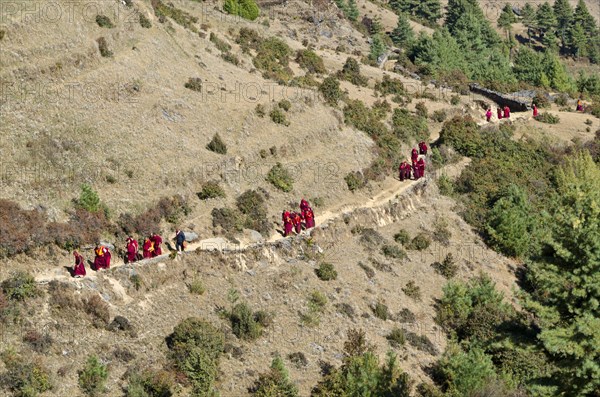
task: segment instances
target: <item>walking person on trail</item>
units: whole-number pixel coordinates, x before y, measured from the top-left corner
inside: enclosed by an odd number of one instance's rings
[[[292,212],[292,220],[293,224],[296,234],[300,234],[302,229],[302,216],[298,213],[294,212],[293,214]]]
[[[576,111],[578,111],[582,112],[584,110],[583,108],[583,104],[581,100],[582,99],[578,99],[576,109]]]
[[[309,203],[304,199],[301,199],[300,206],[300,210],[303,212],[310,207]]]
[[[314,214],[312,208],[308,207],[304,213],[304,216],[306,229],[309,229],[315,227],[315,223]]]
[[[284,233],[284,237],[286,237],[290,235],[293,229],[293,223],[291,213],[288,211],[284,211],[282,214],[283,227]]]
[[[405,161],[402,161],[399,166],[399,179],[400,181],[404,181],[405,172],[405,168],[407,164],[406,163]]]
[[[486,118],[487,122],[491,122],[492,114],[491,108],[488,108],[486,112]]]
[[[156,257],[162,254],[162,250],[161,245],[163,240],[162,239],[160,235],[153,233],[152,233],[150,238],[153,244],[154,251],[153,249],[152,253],[152,257]]]
[[[414,165],[418,159],[419,153],[416,148],[413,148],[411,154],[411,160]]]
[[[504,113],[503,117],[506,118],[510,118],[510,109],[508,105],[504,107]]]
[[[154,250],[154,248],[152,240],[148,237],[146,237],[144,241],[143,248],[143,258],[146,259],[151,258]]]
[[[502,116],[502,109],[499,107],[497,107],[497,117],[500,121],[503,117]]]
[[[75,264],[73,268],[73,276],[76,278],[81,278],[85,276],[86,276],[86,271],[83,257],[78,251],[74,251],[73,253],[75,260]]]
[[[534,103],[532,107],[533,111],[533,116],[535,119],[538,115],[538,110],[536,105]]]
[[[126,241],[127,243],[127,262],[125,263],[132,263],[138,260],[137,259],[137,258],[139,246],[137,240],[136,240],[131,236],[129,236]]]
[[[103,269],[109,269],[110,267],[111,254],[108,248],[99,244],[96,247],[95,252],[94,267],[96,271]]]
[[[419,146],[419,154],[423,155],[427,155],[428,149],[427,144],[423,141],[422,141],[418,144]]]
[[[176,248],[177,252],[183,252],[185,249],[185,240],[186,242],[185,234],[184,232],[178,229],[177,229],[175,233],[176,233],[175,237],[176,243]]]
[[[411,178],[411,167],[408,163],[407,161],[404,161],[405,166],[404,169],[404,179],[406,180],[410,180]]]
[[[425,169],[425,162],[423,158],[420,158],[417,162],[417,167],[419,171],[419,177],[424,177]]]

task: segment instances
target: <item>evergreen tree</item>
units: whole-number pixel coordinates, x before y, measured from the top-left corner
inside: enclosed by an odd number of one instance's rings
[[[554,15],[556,16],[557,24],[557,29],[558,37],[560,38],[562,47],[565,48],[568,36],[567,35],[570,25],[571,20],[573,15],[573,11],[570,5],[568,0],[555,0],[553,7]]]
[[[383,39],[380,34],[377,34],[372,37],[372,41],[370,47],[370,51],[369,58],[372,62],[377,63],[380,56],[384,54],[387,49]]]
[[[296,386],[289,378],[289,374],[280,356],[273,359],[269,373],[261,374],[258,379],[250,390],[251,395],[258,397],[298,397],[298,390]]]
[[[547,34],[552,34],[557,25],[557,21],[552,8],[548,2],[546,2],[540,5],[539,5],[536,11],[536,20],[537,26],[539,29],[543,37]]]
[[[543,63],[544,72],[547,76],[551,87],[559,91],[565,92],[569,90],[573,87],[573,83],[565,67],[561,62],[559,58],[554,52],[546,51],[544,55],[542,63]]]
[[[441,5],[439,0],[422,0],[417,2],[415,12],[418,17],[422,18],[431,23],[436,23],[441,16]]]
[[[349,20],[353,21],[357,21],[358,20],[359,12],[356,2],[356,0],[348,0],[348,3],[346,16],[347,16]]]
[[[335,4],[337,5],[338,9],[340,9],[344,14],[345,16],[347,13],[347,5],[345,0],[335,0]]]
[[[409,23],[408,17],[404,12],[399,14],[398,22],[396,28],[392,31],[391,36],[393,43],[397,46],[406,48],[413,42],[414,38],[414,33]]]
[[[467,76],[471,76],[471,71],[465,59],[464,51],[450,33],[445,29],[438,29],[430,36],[421,31],[421,33],[409,52],[409,58],[416,64],[421,66],[425,65],[430,68],[432,72],[449,72],[457,70],[463,71]]]
[[[528,47],[520,47],[516,53],[514,59],[514,65],[513,72],[516,78],[520,81],[535,85],[539,85],[541,76],[544,70],[542,63],[542,55]]]
[[[521,11],[523,25],[527,28],[528,41],[531,42],[531,30],[537,28],[536,19],[535,17],[536,15],[535,9],[528,3],[526,3]]]
[[[571,47],[571,52],[577,56],[586,56],[590,51],[595,49],[599,33],[595,20],[591,14],[590,14],[584,1],[580,0],[577,5],[573,14],[570,26],[568,32],[568,40]]]
[[[540,330],[538,338],[546,352],[553,360],[559,371],[552,379],[562,390],[565,396],[593,396],[600,388],[600,287],[600,178],[600,168],[587,151],[568,158],[566,164],[556,172],[556,190],[551,207],[551,231],[544,256],[529,265],[527,275],[532,291],[524,303],[526,308],[535,315],[537,326]]]
[[[512,6],[507,3],[503,8],[501,13],[498,19],[497,23],[499,27],[505,30],[507,36],[507,40],[511,39],[510,38],[510,33],[512,26],[517,20],[512,10]]]

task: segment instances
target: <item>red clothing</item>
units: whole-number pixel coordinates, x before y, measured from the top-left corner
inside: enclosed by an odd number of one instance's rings
[[[497,108],[497,116],[499,120],[503,118],[502,116],[502,112],[501,108]]]
[[[135,239],[128,239],[127,250],[127,262],[130,263],[135,262],[137,259],[137,253],[139,248],[138,243]]]
[[[420,170],[417,162],[414,162],[412,165],[414,179],[417,180],[419,179],[420,175]]]
[[[103,246],[99,246],[95,251],[96,255],[94,261],[94,266],[96,271],[102,269],[109,269],[110,267],[111,254],[109,250]]]
[[[488,110],[486,113],[486,118],[487,122],[490,122],[491,120],[492,114],[491,110]]]
[[[315,223],[314,214],[311,208],[309,208],[305,211],[304,215],[305,223],[307,229],[315,227]]]
[[[405,169],[405,164],[403,161],[399,166],[399,177],[400,181],[404,181]]]
[[[510,118],[510,110],[508,106],[505,106],[504,109],[504,113],[503,117],[506,118]]]
[[[417,163],[417,167],[419,171],[419,177],[424,177],[425,167],[425,163],[423,159],[419,159]]]
[[[538,110],[536,106],[534,104],[533,109],[533,116],[534,118],[538,116]]]
[[[145,259],[150,258],[152,257],[152,253],[154,250],[153,243],[150,239],[146,238],[143,245],[143,258]]]
[[[302,199],[300,203],[300,208],[303,213],[306,209],[310,208],[309,204],[306,200]]]
[[[292,216],[289,211],[285,211],[282,215],[283,226],[284,230],[284,237],[286,237],[291,234],[293,227],[293,220]]]
[[[419,153],[418,152],[416,148],[413,148],[411,154],[411,159],[414,164],[417,161]]]
[[[419,153],[423,155],[426,155],[428,150],[428,148],[425,142],[420,142],[419,145]]]
[[[295,231],[298,235],[301,231],[302,223],[302,218],[300,214],[298,213],[294,213],[292,216],[292,220]]]
[[[161,244],[162,242],[162,238],[158,235],[156,234],[151,237],[151,241],[153,242],[154,249],[152,252],[152,257],[154,257],[158,256],[162,254]]]
[[[79,276],[81,277],[86,276],[86,272],[83,255],[79,254],[75,254],[75,264],[73,270],[73,274],[75,277]]]

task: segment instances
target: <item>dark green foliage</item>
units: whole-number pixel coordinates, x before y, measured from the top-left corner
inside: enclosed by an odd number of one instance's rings
[[[392,347],[397,348],[401,347],[405,344],[406,340],[405,332],[403,330],[398,328],[394,328],[386,337]]]
[[[285,113],[278,108],[274,108],[270,113],[271,120],[275,123],[280,125],[289,126],[290,122],[287,119]]]
[[[434,224],[434,230],[432,238],[436,241],[444,245],[448,245],[450,242],[451,233],[448,229],[448,225],[447,221],[443,218],[437,218]]]
[[[343,110],[345,122],[368,134],[373,138],[386,135],[387,129],[383,123],[378,118],[378,114],[367,107],[365,105],[361,100],[349,100]]]
[[[226,197],[225,191],[223,189],[217,181],[206,181],[202,186],[202,190],[196,194],[200,200],[206,200],[214,198],[222,198]]]
[[[469,116],[456,116],[444,123],[444,124],[440,133],[440,144],[445,144],[453,147],[456,151],[465,156],[470,157],[477,157],[482,155],[483,140],[479,132],[479,128],[476,122]]]
[[[278,107],[286,111],[286,112],[290,110],[292,106],[291,102],[289,100],[285,99],[284,99],[279,102],[278,103]]]
[[[498,26],[506,31],[507,35],[508,40],[512,25],[512,24],[517,22],[517,19],[515,15],[512,10],[512,6],[507,3],[503,8],[501,13],[497,21]]]
[[[110,18],[104,15],[97,15],[95,19],[95,20],[98,25],[99,26],[105,28],[114,28],[115,26],[110,19]]]
[[[414,33],[411,26],[410,26],[408,18],[405,13],[399,13],[399,17],[397,25],[390,35],[393,43],[397,46],[407,48],[413,41],[415,37]]]
[[[246,340],[254,340],[261,336],[263,327],[256,319],[254,314],[246,303],[238,303],[233,308],[229,316],[231,321],[232,331],[239,339]]]
[[[459,104],[460,102],[460,96],[455,94],[451,96],[450,103],[455,106]]]
[[[4,38],[6,34],[6,31],[4,29],[0,29],[0,40],[1,42]]]
[[[92,397],[103,395],[105,392],[105,384],[108,377],[108,369],[106,365],[100,362],[96,355],[89,356],[83,369],[78,373],[78,382],[80,387],[85,394]]]
[[[356,0],[348,0],[348,2],[347,6],[342,9],[349,20],[354,22],[357,21],[359,14],[358,8],[356,2]]]
[[[201,92],[202,92],[202,79],[200,78],[192,78],[190,77],[186,83],[185,82],[184,87],[194,91]]]
[[[418,102],[415,106],[416,115],[422,118],[427,118],[428,116],[428,110],[424,102]]]
[[[211,31],[209,38],[209,40],[215,44],[216,48],[222,52],[227,52],[231,50],[231,46],[223,40],[218,37],[217,35],[212,32]]]
[[[1,283],[0,286],[4,294],[9,300],[22,301],[37,296],[39,293],[34,277],[30,274],[24,271],[17,271]]]
[[[405,244],[405,247],[410,250],[416,250],[421,251],[426,249],[430,246],[431,242],[431,241],[430,237],[423,233],[419,233],[411,240],[409,244]]]
[[[126,390],[125,397],[170,397],[173,395],[174,381],[172,374],[166,371],[145,370],[131,372],[128,378],[128,384]]]
[[[446,120],[447,116],[447,115],[446,111],[442,109],[443,110],[435,110],[432,115],[431,118],[433,120],[437,122],[443,122]]]
[[[394,240],[399,243],[403,245],[406,245],[410,240],[410,236],[406,230],[405,229],[401,229],[397,232],[399,233],[394,234]]]
[[[263,78],[272,79],[278,82],[285,83],[292,79],[293,74],[289,66],[289,58],[292,53],[291,48],[283,41],[276,37],[270,37],[258,43],[257,52],[256,56],[253,61],[254,66],[263,72]]]
[[[248,53],[250,49],[257,49],[263,41],[262,37],[261,37],[257,31],[246,27],[240,28],[238,37],[236,41],[240,46],[243,52]]]
[[[392,117],[392,127],[394,135],[403,142],[409,142],[413,140],[419,141],[424,140],[429,136],[429,132],[426,119],[412,114],[407,109],[401,108],[395,108]]]
[[[348,57],[342,69],[337,73],[337,77],[341,80],[345,80],[350,82],[355,85],[360,86],[366,86],[368,79],[360,74],[360,66],[358,62],[353,57]]]
[[[148,29],[152,27],[151,21],[142,13],[140,13],[139,16],[139,22],[141,27]]]
[[[270,182],[274,186],[278,189],[284,192],[288,192],[292,191],[293,187],[293,179],[291,175],[285,167],[280,163],[278,163],[272,167],[267,175],[266,180]]]
[[[226,154],[227,152],[227,146],[218,133],[216,133],[213,137],[211,141],[207,144],[206,148],[209,150],[219,154]]]
[[[422,1],[408,0],[391,0],[389,4],[391,7],[398,15],[407,14],[426,21],[430,23],[435,23],[441,16],[441,5],[439,0],[426,0]]]
[[[325,102],[331,106],[336,107],[339,100],[342,99],[343,95],[342,90],[341,92],[339,81],[334,77],[330,76],[325,78],[319,87],[319,92],[323,95]]]
[[[308,365],[308,361],[304,353],[300,352],[294,352],[296,353],[291,353],[288,355],[288,359],[298,368],[302,368],[307,366]]]
[[[270,222],[266,219],[267,215],[267,206],[264,197],[256,191],[252,190],[248,190],[237,198],[237,206],[240,211],[246,217],[243,221],[243,226],[249,229],[255,230],[259,232],[264,236],[268,236],[272,229]]]
[[[223,10],[229,14],[233,15],[237,15],[241,17],[252,21],[256,19],[259,15],[260,10],[258,6],[254,0],[225,0],[223,6]]]
[[[27,359],[17,354],[11,349],[3,352],[1,357],[7,372],[2,373],[1,386],[6,388],[13,392],[14,397],[36,397],[45,392],[52,389],[53,386],[50,372],[39,360]]]
[[[539,113],[537,117],[534,119],[536,120],[543,123],[553,124],[557,124],[560,120],[559,116],[551,114],[552,113],[542,112],[544,113]]]
[[[451,253],[448,253],[442,262],[435,262],[431,265],[435,270],[438,273],[447,279],[453,278],[457,274],[459,267],[455,262]]]
[[[256,115],[262,118],[266,115],[266,113],[264,105],[260,104],[257,104],[255,108]]]
[[[272,362],[271,367],[269,372],[261,374],[249,391],[250,391],[251,395],[261,397],[295,397],[299,395],[298,390],[294,383],[290,380],[288,372],[284,365],[283,361],[280,357],[276,357]]]
[[[396,245],[387,244],[382,246],[381,251],[384,256],[389,257],[397,259],[402,259],[406,258],[406,254],[401,248]]]
[[[316,274],[318,278],[324,281],[336,280],[337,276],[337,272],[332,264],[324,262],[319,265],[319,266],[315,271]]]
[[[426,335],[418,335],[412,332],[405,332],[405,338],[408,343],[415,348],[423,352],[433,355],[437,355],[438,351],[436,347]]]
[[[372,308],[373,314],[378,318],[385,321],[386,320],[390,317],[390,315],[388,307],[382,302],[377,302]]]
[[[187,285],[188,289],[191,294],[199,295],[203,295],[206,289],[205,288],[203,283],[201,279],[194,279]]]
[[[319,74],[323,74],[327,72],[322,58],[313,51],[309,49],[303,49],[297,51],[296,58],[296,62],[304,69],[309,73]]]
[[[405,286],[401,288],[404,293],[409,297],[416,301],[420,301],[421,299],[421,291],[419,286],[412,280],[410,280]]]
[[[365,186],[367,182],[363,176],[360,172],[351,172],[344,177],[344,179],[350,191],[354,191],[359,189]]]
[[[198,18],[192,15],[173,6],[172,3],[166,4],[159,0],[151,0],[152,8],[153,6],[155,14],[158,18],[159,22],[163,23],[166,21],[166,17],[173,19],[176,23],[194,32],[198,32],[194,25],[198,20]]]
[[[99,196],[98,195],[89,184],[85,183],[81,185],[81,190],[79,198],[76,203],[81,208],[87,211],[92,213],[100,211],[102,207]]]
[[[378,92],[383,96],[390,94],[396,96],[405,95],[406,93],[404,86],[401,80],[394,78],[390,78],[388,74],[384,74],[382,81],[376,83],[374,88],[376,92]]]
[[[231,63],[237,66],[238,65],[240,64],[240,60],[239,59],[236,55],[229,52],[227,52],[222,54],[222,58],[227,62]]]
[[[536,11],[536,25],[540,30],[542,34],[552,34],[557,25],[557,21],[552,8],[548,2],[539,5]]]
[[[375,34],[372,39],[370,46],[369,59],[371,63],[376,65],[379,64],[379,60],[382,55],[387,51],[387,48],[384,40],[381,34]]]

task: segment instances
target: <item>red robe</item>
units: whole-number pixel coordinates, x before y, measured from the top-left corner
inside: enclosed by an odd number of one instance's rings
[[[502,110],[499,108],[497,108],[497,116],[499,120],[503,118],[502,115]]]
[[[426,155],[428,150],[428,148],[425,142],[420,142],[419,145],[419,150],[420,154]]]
[[[491,120],[492,114],[491,110],[488,110],[486,113],[486,118],[487,122],[490,122]]]
[[[152,251],[152,257],[154,257],[158,256],[162,254],[161,243],[162,243],[162,239],[159,235],[155,234],[151,239],[154,244],[154,251]]]
[[[303,213],[306,209],[310,208],[309,204],[306,200],[302,199],[300,203],[300,208]]]
[[[138,242],[134,239],[130,239],[129,241],[128,239],[127,252],[127,262],[130,263],[135,262],[137,259],[137,254],[139,246],[138,247]]]
[[[399,177],[400,181],[404,181],[405,169],[405,164],[406,163],[402,162],[399,167]]]
[[[534,118],[538,116],[538,110],[536,106],[534,104],[533,109],[533,116]]]
[[[419,159],[417,163],[417,167],[419,171],[419,177],[424,177],[425,167],[425,163],[423,159]]]
[[[110,267],[111,254],[107,247],[101,246],[95,251],[96,255],[95,257],[94,264],[95,270],[104,269],[109,269]]]
[[[507,106],[505,106],[504,109],[504,113],[503,117],[506,118],[510,118],[510,108]]]
[[[419,153],[418,152],[416,148],[413,148],[411,154],[411,159],[414,164],[417,161]]]
[[[146,259],[151,258],[153,250],[154,250],[152,241],[151,240],[147,238],[144,242],[143,247],[143,258]]]
[[[404,179],[406,180],[410,180],[411,178],[411,167],[405,160],[404,165],[405,163],[404,174]]]
[[[293,223],[292,218],[290,213],[286,211],[284,214],[283,220],[284,236],[285,237],[286,237],[291,234],[291,233],[293,229]]]
[[[305,211],[304,215],[305,223],[307,229],[315,227],[315,223],[314,214],[311,208],[309,208]]]
[[[81,277],[86,276],[86,272],[83,255],[77,254],[75,257],[75,264],[73,269],[73,273],[74,277],[80,276]]]
[[[296,213],[295,212],[292,216],[293,225],[296,233],[298,234],[301,232],[302,222],[302,218],[300,214]]]

